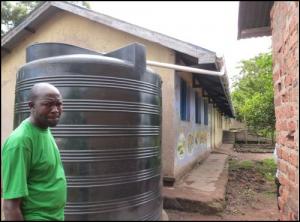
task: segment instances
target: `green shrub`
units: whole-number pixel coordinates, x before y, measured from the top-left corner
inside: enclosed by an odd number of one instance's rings
[[[245,170],[254,169],[260,173],[265,179],[269,181],[273,181],[274,180],[277,168],[277,166],[273,158],[269,159],[265,159],[261,161],[255,161],[247,160],[239,162],[238,160],[233,159],[229,160],[229,169],[232,170],[236,170],[241,169]]]
[[[272,181],[275,179],[276,169],[277,171],[277,166],[274,160],[274,159],[270,158],[272,159],[265,159],[261,161],[257,161],[256,167],[257,171],[261,173],[267,180]]]
[[[239,162],[240,161],[234,160],[229,160],[229,168],[230,170],[245,169],[249,169],[254,168],[254,162],[252,161],[247,160]]]

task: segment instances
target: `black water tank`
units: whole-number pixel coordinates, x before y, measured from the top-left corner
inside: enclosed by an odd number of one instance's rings
[[[58,126],[51,129],[60,150],[68,184],[68,194],[65,215],[65,220],[159,220],[162,212],[161,181],[161,78],[146,67],[145,54],[145,47],[139,44],[133,44],[106,54],[102,54],[74,46],[57,43],[43,43],[31,45],[27,49],[26,64],[18,70],[16,88],[14,128],[30,115],[27,104],[30,89],[35,83],[48,82],[56,86],[62,94],[64,111]]]

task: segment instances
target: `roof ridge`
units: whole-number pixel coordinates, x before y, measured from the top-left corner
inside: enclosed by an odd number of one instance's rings
[[[31,22],[39,18],[42,13],[47,11],[50,7],[54,7],[61,10],[66,11],[85,18],[110,27],[130,34],[149,41],[159,44],[163,46],[188,55],[198,58],[199,62],[208,63],[214,63],[215,61],[216,53],[207,49],[201,47],[158,32],[142,27],[102,13],[76,5],[67,2],[59,1],[46,1],[33,10],[20,24],[11,30],[4,36],[1,39],[1,47],[5,48],[6,43],[7,43],[12,39],[20,32],[24,29],[31,24]]]

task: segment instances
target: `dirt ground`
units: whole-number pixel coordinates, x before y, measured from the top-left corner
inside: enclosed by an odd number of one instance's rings
[[[276,188],[273,181],[267,181],[263,176],[253,169],[240,169],[236,170],[229,170],[226,198],[226,207],[223,212],[217,215],[204,215],[197,213],[183,212],[166,209],[170,221],[181,220],[207,221],[211,220],[216,221],[230,221],[234,220],[247,221],[275,221],[279,219],[279,211],[277,207],[276,192]],[[273,154],[269,153],[244,153],[232,152],[229,159],[234,159],[238,161],[251,160],[255,161],[273,157]]]

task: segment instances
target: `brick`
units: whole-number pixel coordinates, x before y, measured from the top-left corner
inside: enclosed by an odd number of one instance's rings
[[[287,201],[288,203],[289,209],[293,212],[297,214],[298,214],[299,204],[299,198],[296,197],[299,197],[299,188],[298,190],[299,185],[294,184],[293,188],[289,191],[289,196]]]
[[[280,145],[277,149],[277,155],[279,159],[282,159],[282,151],[283,147],[281,146]]]
[[[281,92],[282,88],[283,87],[281,82],[278,82],[277,85],[277,91],[278,93]]]
[[[278,200],[279,208],[282,209],[283,209],[283,208],[285,204],[285,202],[282,197],[279,197]]]
[[[295,15],[296,16],[292,16],[289,22],[289,27],[288,25],[289,31],[290,35],[291,34],[295,33],[298,23],[297,16]]]
[[[279,190],[279,195],[281,195],[283,191],[283,187],[284,186],[280,185]]]
[[[298,159],[299,155],[297,151],[292,150],[290,154],[289,161],[293,166],[298,167]]]
[[[296,168],[290,165],[288,168],[288,178],[290,181],[291,182],[295,182],[296,170]]]
[[[290,73],[293,78],[293,83],[296,82],[299,82],[296,80],[299,80],[298,67],[299,60],[295,61],[295,66],[291,67],[291,69]],[[291,84],[293,85],[295,84],[293,84]]]
[[[289,12],[293,13],[296,8],[296,4],[293,2],[289,2],[289,7],[288,8]]]
[[[297,67],[297,65],[296,61],[297,57],[293,56],[292,50],[293,52],[296,49],[298,42],[297,36],[294,36],[294,35],[290,37],[290,40],[288,44],[288,48],[290,52],[289,56],[290,62],[288,65],[289,68],[296,67]]]
[[[285,79],[284,83],[285,87],[290,86],[292,85],[293,79],[292,75],[287,75],[285,78]]]
[[[290,132],[294,132],[296,130],[297,126],[296,127],[297,123],[294,121],[289,121],[287,125],[288,131]]]
[[[288,105],[281,105],[281,110],[282,118],[288,118],[290,117],[286,115],[289,115],[290,111],[290,106]]]
[[[293,142],[295,138],[295,130],[293,131],[288,131],[286,134],[286,141]]]
[[[280,71],[280,67],[278,63],[278,62],[275,61],[275,63],[273,63],[273,74],[276,73],[278,73],[278,75]],[[273,57],[273,59],[274,59],[274,58]]]
[[[277,35],[277,39],[276,41],[274,40],[271,42],[274,44],[274,48],[277,55],[278,52],[279,54],[280,52],[282,49],[282,47],[283,43],[281,39],[281,35]],[[276,39],[276,36],[274,36],[275,37]]]
[[[291,102],[292,94],[292,88],[293,90],[292,85],[292,81],[291,84],[288,86],[286,87],[288,87],[287,92],[287,93],[289,97],[289,102]]]
[[[298,90],[298,94],[299,96],[299,77],[296,77],[293,82],[293,86],[292,84],[293,90]],[[295,94],[294,98],[298,98],[300,97],[296,97],[296,96]],[[296,102],[298,101],[297,99]],[[294,94],[294,91],[293,92]]]
[[[281,105],[281,100],[280,96],[276,96],[278,97],[275,97],[274,102],[275,106],[277,106]]]
[[[276,141],[280,144],[285,144],[286,140],[287,140],[286,135],[285,136],[284,132],[280,131],[276,136]]]
[[[277,152],[276,153],[278,156],[281,152],[282,146],[280,144],[276,143],[275,144],[275,148]]]
[[[295,182],[296,181],[289,181],[289,193],[292,195],[298,196],[299,195],[295,194],[297,192],[298,188],[298,187]]]
[[[282,159],[286,161],[289,161],[289,149],[287,148],[283,149],[282,150]]]
[[[297,217],[296,213],[295,213],[291,211],[290,211],[288,216],[288,220],[293,221],[298,221],[298,217]]]
[[[288,167],[286,163],[284,162],[286,161],[281,160],[279,163],[279,170],[285,174],[289,173],[288,172]],[[287,185],[287,182],[285,178],[281,180],[284,180],[280,183],[286,185]]]
[[[276,129],[281,131],[285,131],[289,129],[288,128],[287,121],[285,120],[281,121],[279,120],[283,118],[281,118],[277,121],[276,122]]]
[[[287,58],[286,56],[285,59],[286,59],[286,63],[287,67],[285,67],[290,69],[294,67],[295,67],[295,58],[294,58],[290,55],[290,51]],[[288,48],[289,48],[288,50],[292,49],[291,48],[291,44],[293,43],[289,42]]]
[[[280,66],[278,62],[276,61],[274,61],[275,65],[273,67],[273,81],[276,82],[278,81],[276,80],[278,80],[280,76],[280,70],[281,72],[280,67]]]
[[[295,141],[286,141],[285,144],[288,148],[292,149],[296,149],[297,145]]]
[[[288,221],[288,217],[282,213],[280,215],[280,221]]]
[[[283,40],[286,45],[287,40],[288,41],[290,33],[287,31],[285,31],[283,35]],[[288,24],[288,21],[287,22]]]
[[[298,91],[295,87],[294,89],[293,87],[292,94],[291,102],[297,103],[298,102],[299,88]]]
[[[282,209],[283,209],[283,208],[285,204],[285,202],[282,197],[280,197],[278,198],[279,208]]]
[[[287,116],[285,117],[290,118],[295,116],[295,108],[292,106],[287,106],[286,110],[287,108]]]
[[[288,199],[289,192],[288,189],[286,189],[284,188],[281,196],[284,202],[285,201]],[[286,188],[288,188],[287,186]]]
[[[274,83],[277,82],[280,76],[279,70],[278,72],[274,72],[273,70],[273,81]]]
[[[275,114],[277,119],[281,114],[282,112],[282,107],[278,106],[275,106]],[[280,99],[280,96],[278,96],[276,97]]]

